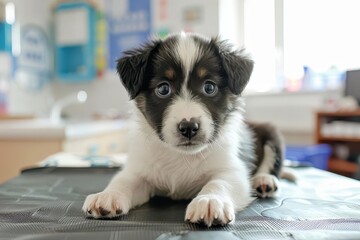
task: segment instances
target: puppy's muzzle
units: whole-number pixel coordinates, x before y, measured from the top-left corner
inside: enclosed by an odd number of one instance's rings
[[[190,140],[196,135],[199,130],[200,126],[197,120],[193,118],[191,118],[190,121],[184,119],[179,123],[178,128],[178,129],[182,136],[189,139]]]

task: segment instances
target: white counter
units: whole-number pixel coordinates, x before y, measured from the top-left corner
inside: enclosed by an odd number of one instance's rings
[[[0,121],[0,139],[70,139],[74,139],[84,137],[93,136],[106,133],[112,132],[126,128],[127,122],[124,120],[112,120],[96,121],[82,122],[68,123],[64,122],[60,123],[54,123],[47,119],[31,119],[29,120],[12,120]]]

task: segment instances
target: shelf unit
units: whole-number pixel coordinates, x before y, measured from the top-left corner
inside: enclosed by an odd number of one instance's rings
[[[339,120],[344,121],[349,121],[358,118],[360,123],[360,109],[354,111],[320,111],[316,112],[316,122],[315,139],[316,143],[326,143],[331,145],[333,149],[339,144],[348,146],[351,150],[355,150],[357,154],[360,154],[360,137],[348,136],[345,135],[343,136],[338,135],[334,136],[324,136],[321,131],[323,124],[333,121]],[[351,162],[345,159],[341,159],[335,155],[335,151],[333,151],[333,156],[329,159],[328,170],[332,172],[347,176],[352,177],[359,171],[359,165],[355,162]]]

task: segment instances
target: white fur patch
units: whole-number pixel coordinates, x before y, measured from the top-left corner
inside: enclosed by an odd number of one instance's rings
[[[214,131],[213,122],[211,117],[205,106],[198,102],[192,99],[190,93],[188,93],[176,99],[173,104],[169,106],[165,114],[163,122],[163,129],[162,129],[165,142],[175,145],[178,144],[179,140],[178,124],[184,119],[188,120],[188,121],[192,118],[197,118],[200,122],[200,130],[198,134],[204,134],[204,140],[207,141],[212,135]]]
[[[197,197],[193,200],[191,202],[188,206],[186,211],[185,220],[189,221],[193,223],[197,223],[202,221],[209,227],[215,223],[216,224],[224,225],[231,222],[235,219],[235,211],[231,199],[213,194],[207,195],[201,195]]]
[[[187,84],[188,76],[189,72],[191,71],[193,67],[195,62],[199,59],[199,55],[200,53],[198,45],[194,42],[193,38],[192,38],[185,34],[181,34],[178,40],[177,44],[175,48],[175,52],[177,55],[184,68],[184,76],[185,74],[184,84]]]
[[[256,174],[264,173],[268,174],[272,170],[275,163],[275,154],[271,147],[270,146],[266,144],[264,147],[264,158],[261,164],[258,169]]]

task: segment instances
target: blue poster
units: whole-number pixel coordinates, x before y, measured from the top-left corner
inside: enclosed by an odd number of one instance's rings
[[[109,38],[109,65],[110,69],[115,69],[116,65],[116,60],[121,57],[124,51],[140,45],[149,39],[151,31],[151,0],[107,0],[106,8],[106,12],[108,24]]]

